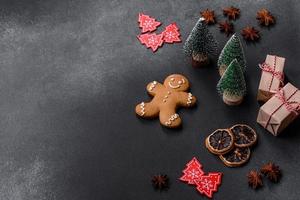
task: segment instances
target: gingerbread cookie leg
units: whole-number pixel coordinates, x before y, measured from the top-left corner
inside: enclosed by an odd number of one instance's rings
[[[143,102],[139,104],[138,104],[135,109],[136,114],[140,116],[140,117],[147,118],[152,118],[157,117],[159,113],[159,109],[157,105],[156,105],[151,102],[147,103]]]
[[[166,109],[162,109],[159,114],[160,122],[163,125],[169,128],[175,128],[180,126],[181,124],[181,119],[179,115],[175,112],[175,109],[165,108]]]

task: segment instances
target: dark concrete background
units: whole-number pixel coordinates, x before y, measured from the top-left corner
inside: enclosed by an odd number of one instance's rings
[[[237,1],[197,0],[153,0],[149,1],[131,0],[124,1],[86,0],[0,0],[0,200],[136,200],[161,200],[204,199],[194,188],[177,181],[185,164],[194,156],[200,160],[206,172],[213,171],[220,171],[224,173],[222,184],[213,199],[226,200],[264,200],[299,199],[300,122],[298,120],[279,137],[274,137],[261,128],[255,121],[259,107],[256,97],[260,74],[257,64],[263,61],[267,53],[275,54],[286,57],[286,74],[293,84],[300,87],[299,47],[300,43],[299,27],[300,1],[250,0]],[[256,10],[266,7],[277,17],[277,25],[269,29],[261,28],[262,40],[254,45],[243,42],[248,63],[247,76],[248,94],[243,104],[237,107],[228,107],[223,104],[215,89],[219,77],[215,66],[203,69],[193,69],[183,54],[182,43],[172,45],[166,44],[154,54],[139,43],[135,36],[139,33],[137,22],[137,15],[140,11],[153,16],[163,23],[158,32],[162,31],[165,26],[175,21],[179,26],[184,41],[199,16],[199,11],[209,7],[218,13],[218,19],[224,19],[220,8],[232,5],[238,6],[242,12],[241,18],[234,23],[237,33],[245,25],[257,25],[255,18]],[[149,121],[138,119],[134,112],[135,104],[148,99],[145,88],[146,84],[153,80],[162,81],[170,73],[181,73],[187,76],[192,84],[191,91],[198,99],[198,105],[195,109],[179,111],[183,121],[183,128],[179,130],[168,130],[161,127],[157,120]],[[208,152],[204,146],[204,138],[215,129],[228,127],[236,123],[246,123],[254,127],[259,135],[259,141],[248,164],[241,168],[232,169],[224,166],[219,159]],[[245,175],[251,169],[257,169],[267,161],[275,161],[283,170],[284,175],[279,185],[265,181],[265,187],[257,191],[253,191],[248,187]],[[151,186],[150,176],[157,173],[167,173],[172,181],[168,192],[155,192]],[[219,32],[216,25],[211,30],[216,36],[221,50],[228,38]]]

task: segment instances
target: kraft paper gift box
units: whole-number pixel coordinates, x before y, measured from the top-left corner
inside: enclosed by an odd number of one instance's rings
[[[262,70],[262,72],[258,90],[257,100],[260,101],[265,102],[271,98],[282,85],[283,84],[284,76],[283,70],[284,68],[285,58],[274,55],[267,55],[264,63],[260,64],[259,65],[259,66]]]
[[[290,124],[296,118],[297,118],[300,113],[300,90],[294,86],[290,83],[288,83],[260,108],[257,119],[257,122],[270,132],[275,136],[276,136]]]

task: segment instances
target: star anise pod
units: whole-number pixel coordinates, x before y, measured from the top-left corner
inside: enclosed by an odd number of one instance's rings
[[[160,175],[154,175],[151,181],[152,181],[152,184],[155,189],[162,190],[167,189],[169,185],[169,179],[167,175],[163,175],[159,174]]]
[[[207,25],[208,24],[215,24],[216,22],[215,15],[213,10],[205,9],[207,10],[205,10],[201,12],[200,13],[200,14],[204,19]]]
[[[275,19],[273,15],[266,9],[262,9],[258,11],[257,14],[256,19],[259,20],[260,24],[264,26],[269,26],[273,24],[275,24]]]
[[[221,32],[223,32],[228,36],[232,33],[234,29],[233,24],[227,21],[227,20],[224,22],[220,22],[219,24],[219,28]]]
[[[231,6],[231,7],[224,8],[223,10],[223,14],[229,18],[229,19],[233,19],[234,20],[239,17],[240,13],[240,9],[239,9],[235,7]]]
[[[277,167],[274,163],[270,162],[271,163],[268,163],[262,166],[260,172],[261,170],[261,173],[265,175],[270,181],[274,182],[278,182],[282,174],[281,175],[281,171],[278,165]]]
[[[248,180],[248,182],[249,186],[253,188],[254,189],[258,189],[258,188],[263,186],[262,177],[262,175],[258,172],[254,170],[251,170],[248,174],[247,176]]]
[[[246,27],[242,30],[242,36],[243,36],[245,40],[251,41],[255,41],[259,39],[260,37],[259,31],[254,28],[255,27],[248,26]]]

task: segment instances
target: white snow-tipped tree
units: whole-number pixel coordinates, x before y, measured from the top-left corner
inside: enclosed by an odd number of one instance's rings
[[[219,70],[220,75],[222,76],[229,65],[234,59],[238,59],[237,60],[243,72],[245,71],[246,67],[246,60],[244,54],[243,48],[241,42],[239,38],[235,33],[228,41],[222,50],[217,63]]]
[[[234,59],[229,65],[224,73],[224,74],[219,81],[217,87],[218,92],[222,95],[223,95],[223,100],[226,104],[231,105],[237,105],[241,103],[246,93],[246,84],[244,76],[244,74],[240,65],[237,60],[238,59]]]
[[[204,18],[200,18],[192,30],[186,41],[184,45],[184,51],[187,56],[191,56],[193,60],[194,61],[198,63],[198,65],[207,65],[209,62],[209,56],[212,55],[216,55],[217,49],[217,43],[214,37],[209,30],[205,22],[204,23]]]

